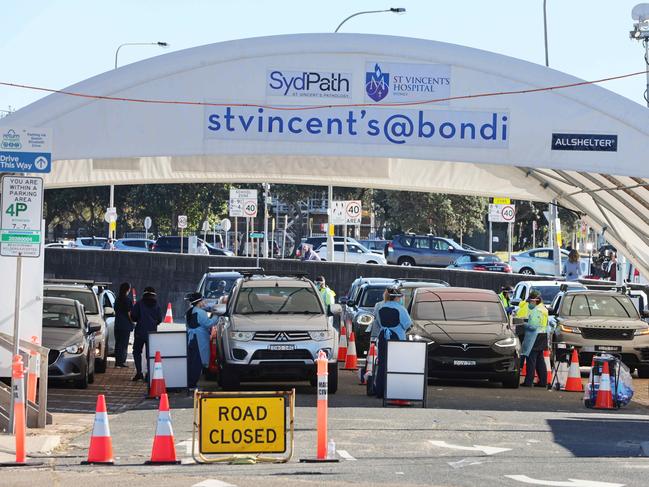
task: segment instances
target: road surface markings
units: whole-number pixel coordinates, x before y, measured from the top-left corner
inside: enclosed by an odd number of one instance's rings
[[[466,458],[456,462],[447,462],[449,466],[450,466],[455,469],[457,469],[469,466],[475,465],[479,465],[485,462],[472,459]]]
[[[611,483],[588,480],[574,479],[569,479],[566,481],[555,481],[534,479],[524,475],[506,475],[505,477],[527,484],[554,487],[624,487],[626,484]]]
[[[236,485],[225,482],[220,480],[214,479],[207,479],[199,483],[193,484],[192,487],[237,487]]]
[[[357,459],[355,458],[345,450],[338,449],[337,452],[340,456],[342,458],[348,461],[357,461]]]
[[[512,450],[508,448],[493,447],[489,446],[474,445],[471,447],[459,445],[450,444],[445,441],[428,440],[434,446],[445,448],[467,451],[481,452],[487,455],[492,455],[508,451]]]

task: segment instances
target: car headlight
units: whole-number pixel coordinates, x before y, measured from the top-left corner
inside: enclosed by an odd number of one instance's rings
[[[65,352],[72,354],[79,354],[83,352],[83,346],[77,345],[72,345],[65,348]]]
[[[322,341],[329,340],[333,338],[333,333],[329,330],[325,330],[327,331],[315,331],[309,332],[311,339],[318,341]]]
[[[252,340],[254,336],[254,332],[231,331],[230,331],[229,333],[229,337],[233,340],[240,341],[250,341]]]
[[[579,328],[567,326],[562,324],[559,327],[560,331],[564,332],[564,333],[581,334],[581,330]]]
[[[504,348],[517,346],[516,345],[516,339],[512,337],[510,337],[498,341],[494,343],[495,346]]]
[[[641,329],[639,329],[635,331],[634,335],[637,336],[645,335],[649,335],[649,327]]]
[[[407,335],[407,340],[410,341],[425,341],[429,344],[435,343],[434,340],[427,338],[417,334],[411,334]]]
[[[371,324],[373,323],[375,318],[372,314],[367,314],[365,313],[358,316],[357,320],[356,320],[358,324],[366,326]]]

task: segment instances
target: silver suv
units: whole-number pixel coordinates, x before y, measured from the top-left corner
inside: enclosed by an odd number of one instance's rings
[[[221,369],[220,382],[224,389],[237,389],[241,380],[280,379],[309,380],[314,387],[317,383],[315,361],[320,350],[326,351],[329,361],[329,393],[335,393],[338,385],[337,355],[338,351],[338,334],[328,318],[315,284],[303,276],[283,276],[247,274],[243,271],[243,277],[237,281],[227,304],[219,304],[214,309],[215,314],[221,315],[217,328],[217,339]],[[335,305],[331,307],[334,313],[340,313],[340,305]]]
[[[637,369],[639,378],[649,378],[649,326],[641,318],[631,298],[627,295],[620,292],[587,290],[566,290],[558,293],[550,309],[551,323],[555,328],[554,339],[578,350],[580,362],[583,366],[590,365],[593,355],[599,353],[611,353],[620,355],[624,363],[632,370]],[[642,315],[647,316],[643,310]]]
[[[103,292],[109,283],[100,283],[93,281],[58,279],[47,279],[44,283],[44,297],[51,297],[67,298],[79,301],[84,307],[85,313],[90,323],[98,325],[100,328],[94,333],[96,350],[95,353],[95,372],[102,373],[106,372],[108,352],[108,329],[107,320],[114,319],[115,313],[113,308],[100,306],[100,302],[97,292]]]

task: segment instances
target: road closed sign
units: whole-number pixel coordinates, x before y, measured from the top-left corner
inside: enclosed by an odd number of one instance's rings
[[[265,453],[283,453],[287,450],[286,433],[286,417],[287,397],[274,395],[269,397],[257,396],[201,397],[199,405],[200,409],[200,423],[199,450],[201,454],[242,454]]]

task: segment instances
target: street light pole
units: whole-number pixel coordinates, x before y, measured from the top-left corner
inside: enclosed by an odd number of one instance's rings
[[[630,33],[630,38],[635,40],[642,41],[645,48],[645,53],[644,57],[645,65],[645,69],[647,73],[646,90],[644,94],[644,98],[649,108],[649,4],[637,4],[632,11],[632,18],[636,21],[633,26],[633,29]]]
[[[169,47],[167,42],[158,41],[156,42],[131,43],[125,43],[118,46],[115,53],[115,57],[114,68],[117,69],[118,63],[118,58],[119,52],[122,47],[129,46],[145,46],[150,45],[162,47]]]
[[[546,67],[549,67],[548,46],[547,22],[547,10],[546,6],[547,0],[543,0],[543,11],[544,31],[545,53],[545,63]]]
[[[349,20],[354,17],[361,15],[367,14],[382,13],[405,13],[407,9],[403,8],[388,8],[390,9],[380,10],[363,11],[357,12],[349,16],[342,21],[334,31],[336,34],[342,26]]]

